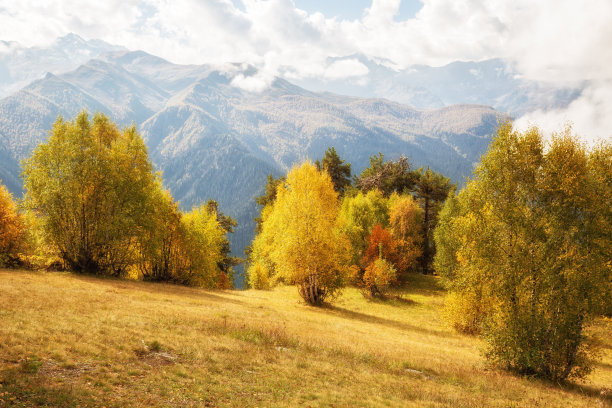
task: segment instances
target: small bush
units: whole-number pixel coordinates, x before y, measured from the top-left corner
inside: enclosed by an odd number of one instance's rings
[[[249,286],[254,289],[266,290],[270,289],[270,278],[267,269],[262,263],[256,261],[248,270]]]
[[[384,297],[390,285],[396,278],[396,269],[391,263],[383,259],[378,259],[373,262],[367,267],[363,276],[363,286],[362,293],[366,296],[377,297]]]

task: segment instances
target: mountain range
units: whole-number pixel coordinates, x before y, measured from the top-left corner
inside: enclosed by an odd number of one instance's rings
[[[322,77],[298,79],[294,83],[307,89],[363,97],[385,98],[400,103],[426,109],[464,103],[481,104],[489,106],[515,117],[537,110],[548,110],[566,107],[580,95],[585,86],[585,83],[576,83],[573,87],[561,86],[551,82],[534,81],[523,78],[511,62],[498,59],[492,59],[478,62],[472,61],[457,61],[438,67],[415,65],[405,69],[397,68],[391,61],[370,59],[360,54],[337,58],[329,58],[329,65],[347,63],[362,67],[360,74],[347,78]]]
[[[17,195],[21,193],[20,163],[47,135],[58,114],[70,119],[83,109],[92,112],[103,112],[121,125],[136,124],[145,140],[155,168],[163,172],[164,183],[185,210],[210,198],[218,201],[223,212],[236,218],[239,224],[231,239],[233,251],[239,255],[252,238],[254,227],[253,219],[259,210],[253,199],[262,192],[267,175],[280,175],[300,160],[320,158],[328,147],[334,146],[341,157],[352,164],[353,173],[357,173],[367,166],[369,156],[381,152],[391,159],[405,153],[415,166],[429,166],[461,184],[486,149],[499,120],[507,115],[491,107],[480,104],[457,104],[430,109],[416,108],[389,99],[349,96],[306,89],[278,77],[262,92],[249,92],[234,85],[234,78],[254,75],[257,69],[241,64],[229,64],[223,67],[204,65],[178,65],[141,51],[129,51],[98,41],[85,41],[73,35],[55,42],[65,55],[79,57],[62,62],[62,57],[56,57],[56,73],[49,72],[0,100],[0,179]],[[21,58],[2,57],[0,69],[10,73],[10,81],[4,81],[6,91],[29,76],[25,74],[16,79],[14,66],[32,64],[28,72],[32,75],[40,70],[36,61],[47,61],[42,57],[35,57],[36,50],[29,49]],[[569,98],[576,91],[553,90]],[[59,51],[46,50],[43,55],[61,55]],[[520,86],[512,90],[520,100]],[[397,91],[411,95],[407,87]],[[471,96],[464,100],[476,102]]]

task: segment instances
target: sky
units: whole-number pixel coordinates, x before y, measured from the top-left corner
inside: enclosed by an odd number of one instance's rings
[[[438,66],[458,60],[480,61],[491,58],[503,58],[513,63],[524,78],[554,82],[562,85],[587,84],[585,92],[566,109],[552,112],[535,112],[517,121],[522,126],[533,123],[548,129],[559,128],[565,121],[572,121],[576,131],[612,138],[612,26],[612,0],[512,0],[170,0],[112,0],[98,1],[60,0],[0,0],[0,39],[17,41],[27,46],[42,45],[72,31],[87,39],[97,38],[132,49],[140,49],[179,63],[207,63],[246,62],[260,67],[260,74],[250,86],[263,87],[276,75],[300,78],[330,75],[329,57],[357,54],[391,61],[396,68],[407,68],[415,64]],[[333,72],[335,76],[366,74],[360,66],[346,66],[344,70]]]

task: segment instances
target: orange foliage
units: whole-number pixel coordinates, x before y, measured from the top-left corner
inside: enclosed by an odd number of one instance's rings
[[[220,271],[218,276],[218,280],[217,283],[218,289],[225,290],[229,289],[233,289],[233,285],[231,281],[226,273],[222,271]]]
[[[362,292],[365,296],[369,296],[373,297],[377,296],[384,297],[385,294],[390,285],[395,282],[396,276],[396,271],[393,265],[389,262],[381,258],[380,258],[369,264],[363,276],[363,283]]]
[[[7,266],[17,263],[19,260],[19,254],[24,249],[25,243],[25,223],[22,216],[18,213],[14,202],[12,196],[4,186],[0,185],[0,265]]]
[[[396,243],[394,256],[395,264],[401,277],[405,273],[415,269],[417,265],[417,260],[422,254],[423,241],[422,214],[422,210],[411,196],[401,196],[390,207],[389,213],[391,235]]]
[[[395,249],[397,244],[387,229],[383,228],[381,224],[376,224],[373,228],[367,240],[368,244],[362,258],[362,264],[366,266],[370,265],[379,258],[385,259],[395,263],[396,259]]]

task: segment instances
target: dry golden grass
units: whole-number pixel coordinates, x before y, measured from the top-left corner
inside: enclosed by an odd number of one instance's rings
[[[477,339],[453,333],[439,317],[444,295],[435,278],[416,276],[401,298],[382,302],[365,300],[357,290],[349,289],[329,308],[313,308],[301,302],[292,286],[269,291],[207,291],[170,285],[82,277],[66,273],[49,273],[0,270],[0,406],[136,406],[234,406],[238,407],[311,406],[358,407],[372,406],[427,407],[569,407],[595,407],[610,404],[612,377],[611,321],[599,321],[595,329],[605,341],[602,358],[592,375],[579,384],[557,385],[517,376],[487,366],[480,354],[481,345]]]

